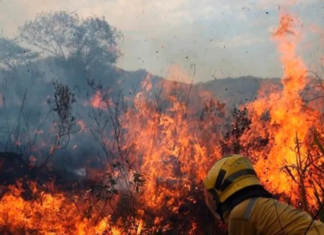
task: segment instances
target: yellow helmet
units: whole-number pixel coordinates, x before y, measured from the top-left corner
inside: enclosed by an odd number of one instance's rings
[[[210,209],[214,210],[216,205],[217,212],[217,213],[221,213],[218,210],[220,210],[220,204],[224,203],[228,198],[240,190],[250,186],[257,185],[261,185],[251,162],[248,158],[241,155],[234,154],[222,158],[215,163],[209,171],[204,181],[205,191],[210,196],[212,195],[215,205],[210,207],[210,197],[207,201],[207,204]],[[216,212],[212,211],[213,215]]]

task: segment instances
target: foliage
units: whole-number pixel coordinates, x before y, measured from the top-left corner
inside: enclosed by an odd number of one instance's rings
[[[106,22],[104,18],[92,17],[86,19],[82,19],[76,14],[70,14],[64,11],[58,11],[60,12],[41,13],[33,20],[27,21],[23,26],[19,27],[20,36],[23,40],[31,45],[35,46],[45,52],[65,60],[72,58],[78,58],[82,60],[84,64],[89,65],[97,63],[107,63],[114,64],[120,53],[118,49],[116,40],[120,37],[120,33]]]
[[[13,39],[1,38],[0,39],[0,62],[4,65],[9,69],[13,69],[17,67],[18,66],[23,65],[29,62],[38,58],[39,54],[36,52],[31,51],[30,49],[24,48],[18,44],[17,39],[11,40]]]
[[[46,165],[53,156],[55,151],[62,148],[66,148],[68,146],[70,139],[72,133],[78,131],[73,129],[76,125],[76,120],[75,116],[72,111],[72,106],[76,101],[73,94],[68,86],[58,82],[58,81],[53,82],[54,92],[54,96],[53,100],[50,99],[46,102],[51,106],[51,110],[54,114],[54,120],[53,124],[56,131],[55,141],[50,150],[49,156],[47,158],[44,163]]]

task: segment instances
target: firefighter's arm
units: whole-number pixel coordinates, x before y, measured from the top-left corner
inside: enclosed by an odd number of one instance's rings
[[[228,234],[231,235],[255,235],[256,233],[255,229],[252,223],[247,220],[248,219],[240,218],[230,219],[228,223]]]

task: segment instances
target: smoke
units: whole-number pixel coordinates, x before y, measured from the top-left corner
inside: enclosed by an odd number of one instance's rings
[[[112,102],[119,108],[125,109],[127,105],[131,106],[135,96],[142,91],[142,82],[149,76],[153,88],[151,94],[153,98],[159,95],[159,89],[156,85],[165,81],[163,78],[151,75],[146,70],[126,71],[114,66],[114,55],[107,61],[102,60],[103,51],[109,49],[115,50],[113,38],[104,44],[107,39],[101,34],[103,30],[98,30],[95,24],[84,24],[78,21],[76,26],[68,29],[80,34],[77,41],[74,34],[59,35],[63,42],[53,41],[55,47],[48,49],[52,44],[47,44],[46,37],[53,40],[50,35],[41,35],[39,30],[35,32],[30,21],[24,35],[34,40],[25,40],[24,44],[32,45],[49,52],[35,58],[31,52],[20,45],[20,40],[9,40],[13,49],[4,55],[0,59],[2,66],[0,70],[0,111],[1,115],[0,124],[0,151],[15,151],[21,153],[26,158],[33,156],[41,163],[51,155],[57,167],[73,167],[77,169],[84,167],[88,164],[98,165],[98,161],[110,154],[109,146],[105,146],[104,139],[114,136],[114,122],[109,115],[119,114],[124,110],[117,110],[112,106],[107,114],[96,108],[90,101],[97,99],[105,105]],[[245,102],[252,100],[260,84],[261,79],[251,78],[247,84],[245,77],[240,80],[224,80],[195,85],[194,89],[202,88],[215,94],[220,98],[230,98],[234,101]],[[73,119],[74,123],[68,134],[60,135],[60,117],[54,108],[55,100],[55,92],[53,82],[57,81],[64,86],[68,86],[75,99],[69,110],[69,119]],[[191,66],[192,74],[178,74],[179,69],[172,69],[166,75],[167,79],[176,80],[189,88],[191,82],[195,80],[195,66]],[[65,58],[60,46],[71,46],[72,56]],[[60,13],[55,19],[65,30],[63,20],[72,18]],[[105,29],[108,36],[114,31],[103,22],[97,20]],[[84,49],[81,42],[88,43],[89,39],[94,41]],[[98,35],[103,40],[94,40],[90,35]],[[51,21],[38,21],[44,29],[49,30],[42,23]],[[58,32],[65,32],[67,31],[50,26]],[[190,101],[202,97],[190,97]],[[13,59],[15,63],[4,63]],[[89,60],[98,63],[85,63]],[[19,48],[19,53],[13,50],[15,48]],[[104,45],[109,47],[99,48]],[[59,144],[58,140],[64,143]],[[98,94],[103,97],[95,96]]]

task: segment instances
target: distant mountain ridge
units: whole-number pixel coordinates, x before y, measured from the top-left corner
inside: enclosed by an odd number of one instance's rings
[[[39,95],[44,96],[52,93],[52,81],[57,80],[62,83],[70,86],[73,92],[75,92],[77,97],[85,95],[84,99],[89,99],[93,91],[90,87],[87,82],[89,78],[99,82],[107,88],[110,87],[112,91],[128,96],[134,95],[141,91],[141,84],[150,74],[150,80],[154,89],[159,90],[161,88],[157,85],[163,82],[168,83],[174,83],[174,81],[165,80],[164,78],[149,73],[143,69],[132,71],[124,70],[116,67],[94,68],[87,70],[85,67],[84,70],[75,72],[76,66],[70,66],[61,62],[54,58],[49,57],[44,59],[35,61],[18,67],[13,71],[0,70],[0,79],[11,77],[7,83],[14,86],[13,92],[21,96],[23,93],[24,88],[33,88]],[[253,100],[257,95],[260,88],[261,84],[265,82],[273,84],[280,85],[280,78],[270,78],[266,79],[250,76],[242,76],[237,78],[230,77],[221,79],[215,79],[210,81],[193,84],[192,88],[210,92],[216,97],[221,100],[239,104]],[[184,87],[192,85],[186,83],[176,82]]]

